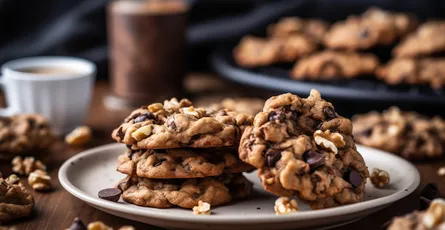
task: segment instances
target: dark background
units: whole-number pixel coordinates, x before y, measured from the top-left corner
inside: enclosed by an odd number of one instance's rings
[[[0,65],[9,60],[27,56],[56,55],[76,56],[94,61],[98,66],[98,78],[103,79],[107,77],[106,11],[105,6],[111,1],[105,0],[0,0]],[[237,40],[245,33],[261,33],[267,24],[274,21],[283,16],[295,15],[303,17],[318,17],[331,21],[343,19],[350,14],[359,14],[370,6],[377,6],[391,10],[412,12],[422,19],[445,17],[445,1],[441,0],[280,0],[197,0],[190,1],[191,7],[189,18],[190,24],[187,36],[189,70],[208,70],[207,57],[211,49],[220,43]]]

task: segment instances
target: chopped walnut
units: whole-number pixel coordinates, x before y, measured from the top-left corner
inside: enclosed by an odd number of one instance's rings
[[[120,230],[135,230],[135,228],[131,226],[122,226],[122,227],[118,229]]]
[[[287,197],[280,197],[275,201],[275,205],[274,207],[276,214],[277,215],[286,214],[299,211],[298,203],[297,202],[295,199],[291,199]]]
[[[20,181],[19,176],[18,178],[15,174],[11,174],[8,178],[5,179],[8,184],[18,184]]]
[[[200,200],[198,203],[198,206],[193,207],[193,213],[199,215],[210,215],[211,213],[211,205],[209,203],[205,202],[204,202]]]
[[[152,113],[157,113],[155,112],[159,111],[163,110],[163,105],[160,103],[155,103],[153,104],[152,104],[148,106],[148,110]]]
[[[99,221],[94,221],[96,222],[92,222],[89,224],[88,225],[87,229],[90,230],[113,230],[112,228],[104,224],[103,222]]]
[[[90,141],[92,137],[92,131],[90,127],[86,126],[81,126],[76,128],[65,137],[65,142],[70,145],[76,146],[80,146],[84,145]]]
[[[440,167],[437,172],[438,175],[441,176],[445,176],[445,167]]]
[[[51,182],[51,178],[45,171],[39,170],[35,170],[35,171],[29,174],[28,181],[29,184],[34,190],[39,191],[43,191],[50,190],[52,187]]]
[[[182,111],[184,114],[191,115],[198,118],[202,117],[204,113],[205,114],[206,113],[205,109],[199,108],[195,108],[192,106],[184,108],[182,108]]]
[[[440,198],[438,199],[434,199],[431,203],[429,207],[424,214],[422,222],[428,228],[433,228],[444,223],[445,221],[445,200]]]
[[[273,184],[274,182],[274,178],[272,177],[267,179],[266,178],[266,183],[269,184]]]
[[[338,147],[344,147],[345,143],[342,135],[338,133],[333,133],[332,134],[330,130],[323,131],[321,130],[317,130],[314,134],[314,139],[317,145],[318,145],[324,148],[329,149],[334,153],[337,154],[338,152]]]
[[[377,188],[382,188],[386,186],[390,181],[390,177],[388,172],[387,171],[376,168],[374,168],[371,174],[371,175],[370,179],[372,184]]]
[[[141,127],[132,133],[131,135],[135,140],[139,141],[147,137],[151,134],[152,130],[152,126],[150,125],[146,125]]]
[[[17,173],[20,175],[28,175],[35,170],[46,170],[46,166],[39,160],[37,160],[33,157],[27,157],[23,158],[19,156],[16,156],[12,161],[13,169],[12,167],[13,172]]]

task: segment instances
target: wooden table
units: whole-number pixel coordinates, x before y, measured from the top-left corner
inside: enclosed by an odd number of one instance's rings
[[[70,157],[83,150],[104,144],[114,142],[110,137],[112,129],[118,126],[124,117],[128,114],[129,110],[111,110],[104,107],[103,103],[103,99],[108,93],[108,84],[105,82],[97,82],[95,87],[94,96],[87,121],[87,125],[93,128],[94,132],[94,138],[92,142],[82,148],[74,148],[66,146],[61,139],[56,143],[46,156],[39,157],[48,165],[54,188],[53,192],[46,193],[41,193],[33,192],[36,203],[32,217],[11,224],[18,229],[27,229],[31,230],[48,229],[61,230],[69,227],[75,217],[79,217],[86,223],[99,220],[116,229],[123,225],[131,225],[138,229],[160,229],[155,227],[117,217],[95,209],[71,195],[63,189],[58,181],[57,176],[58,170],[61,164]],[[369,216],[351,224],[336,229],[352,229],[373,230],[383,228],[384,223],[391,219],[391,217],[409,212],[417,208],[419,204],[419,191],[426,183],[431,182],[437,183],[442,191],[445,191],[445,177],[440,178],[437,174],[437,169],[441,166],[445,166],[445,160],[435,160],[435,161],[415,163],[421,175],[421,184],[417,191],[404,199],[379,212]],[[205,77],[208,81],[210,85],[217,86],[218,90],[213,91],[210,93],[207,86],[199,88],[192,89],[192,97],[200,96],[196,99],[202,101],[202,98],[219,98],[226,96],[243,95],[241,96],[252,95],[248,92],[256,93],[254,90],[237,86],[233,88],[230,83],[224,82],[215,83],[215,79]],[[5,162],[0,165],[0,169],[4,176],[11,173],[11,166],[9,162]],[[201,75],[195,75],[191,77],[201,78]],[[189,85],[194,85],[192,78],[192,83],[188,82]]]

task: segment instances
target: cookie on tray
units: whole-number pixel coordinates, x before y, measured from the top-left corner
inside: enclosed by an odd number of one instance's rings
[[[362,115],[357,115],[353,117],[353,124],[354,128],[353,132],[355,140],[359,143],[368,146],[380,149],[400,155],[405,158],[410,159],[419,159],[436,158],[442,156],[444,150],[445,136],[445,121],[438,117],[431,119],[414,112],[405,112],[395,107],[392,107],[382,113],[372,112]]]
[[[323,38],[328,28],[328,24],[322,20],[314,19],[304,19],[296,17],[287,17],[279,20],[277,23],[269,25],[267,28],[267,32],[270,37],[286,37],[297,34],[302,34],[316,40],[320,42]]]
[[[179,178],[197,178],[213,176],[218,176],[224,173],[239,173],[253,170],[253,167],[239,160],[236,151],[229,149],[187,149],[181,148],[179,149],[153,150],[129,150],[124,154],[119,157],[119,163],[117,171],[129,175],[135,175],[140,177],[166,179]]]
[[[36,114],[19,114],[8,117],[0,117],[0,158],[11,158],[17,155],[29,153],[33,151],[37,151],[48,148],[55,140],[55,137],[51,129],[47,120],[43,116]]]
[[[163,103],[156,103],[142,107],[132,112],[117,129],[113,130],[112,137],[118,142],[133,146],[139,149],[160,149],[186,147],[201,148],[232,146],[238,143],[239,139],[244,127],[251,124],[252,120],[251,116],[230,111],[223,110],[215,111],[202,108],[194,108],[191,102],[186,99],[178,100],[174,98]]]
[[[345,21],[341,21],[334,24],[327,33],[324,39],[324,44],[329,48],[334,49],[357,50],[364,50],[383,45],[383,46],[390,45],[401,39],[403,37],[409,32],[413,30],[417,24],[417,20],[407,14],[390,12],[376,8],[371,8],[359,16],[350,16]]]
[[[209,106],[208,107],[215,110],[227,109],[229,110],[254,116],[259,112],[261,111],[264,105],[265,100],[258,98],[225,98],[225,99],[218,103],[214,103]]]
[[[273,64],[283,62],[293,62],[299,58],[314,52],[318,47],[314,41],[303,35],[290,35],[292,36],[281,38],[262,38],[250,36],[245,36],[234,49],[233,52],[234,59],[237,64],[243,67],[249,68],[272,65]]]
[[[297,61],[290,74],[293,79],[301,80],[305,79],[316,80],[330,80],[336,78],[352,78],[360,76],[373,74],[379,63],[377,57],[372,54],[363,54],[351,52],[331,51],[323,51]]]
[[[235,175],[229,175],[221,177],[210,177],[194,179],[152,179],[130,176],[122,180],[117,186],[123,192],[122,199],[126,202],[141,206],[161,208],[168,208],[174,206],[178,206],[184,208],[192,208],[198,205],[199,201],[208,202],[212,207],[229,203],[233,199],[246,199],[250,194],[253,185],[244,177],[240,174]]]
[[[336,113],[332,104],[322,99],[318,91],[312,90],[308,98],[302,98],[288,93],[273,97],[267,100],[262,112],[256,115],[253,126],[247,127],[241,139],[239,150],[240,159],[256,167],[263,186],[266,190],[279,196],[287,196],[296,195],[302,200],[308,203],[314,208],[323,208],[359,202],[363,198],[366,179],[370,176],[363,158],[357,150],[352,135],[352,125],[350,120],[340,116]]]
[[[424,58],[420,59],[410,58],[401,58],[392,60],[385,66],[379,67],[376,72],[376,76],[380,79],[391,85],[409,84],[412,85],[430,85],[432,88],[437,89],[443,88],[445,84],[445,58]]]
[[[393,55],[400,57],[413,57],[426,56],[438,53],[442,53],[445,52],[445,37],[442,35],[445,34],[445,21],[430,21],[421,25],[416,31],[409,35],[399,44],[393,49]]]

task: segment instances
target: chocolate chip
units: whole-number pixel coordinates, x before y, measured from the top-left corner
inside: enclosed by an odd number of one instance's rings
[[[281,152],[280,151],[272,150],[268,150],[265,155],[266,161],[267,166],[270,167],[274,167],[277,161],[280,160],[281,156]]]
[[[315,122],[313,128],[316,130],[322,130],[323,122],[318,122],[320,123]]]
[[[368,29],[366,28],[362,28],[359,32],[360,39],[361,38],[368,38],[370,34]]]
[[[420,203],[419,210],[423,211],[424,210],[428,209],[429,205],[430,207],[431,201],[431,200],[422,196],[420,198]]]
[[[290,115],[291,120],[296,121],[297,121],[298,115],[299,115],[297,111],[292,111],[291,113],[291,117]]]
[[[316,151],[309,150],[303,154],[303,157],[306,163],[310,165],[311,170],[313,170],[321,166],[325,163],[325,158],[324,154],[316,152]]]
[[[419,137],[417,138],[416,139],[415,145],[417,149],[418,148],[419,148],[426,143],[426,142],[423,138]]]
[[[135,118],[134,123],[137,123],[145,121],[149,119],[154,120],[156,119],[156,116],[152,113],[151,112],[147,112],[147,113],[142,114]]]
[[[224,157],[223,159],[222,155],[213,154],[209,154],[206,158],[206,160],[210,162],[210,163],[215,165],[220,163],[223,162],[224,162]]]
[[[32,130],[33,128],[34,130],[36,123],[36,121],[32,119],[27,119],[28,124]]]
[[[154,167],[156,167],[162,164],[162,162],[166,161],[166,159],[159,159],[155,162]]]
[[[87,228],[84,223],[79,219],[81,218],[76,217],[73,222],[69,229],[70,230],[87,230]]]
[[[354,188],[356,188],[360,186],[362,182],[362,178],[358,172],[354,169],[350,168],[347,168],[344,173],[343,178],[345,180],[350,183],[353,187]]]
[[[123,129],[124,128],[120,127],[117,132],[116,136],[119,138],[121,139],[119,140],[123,140],[125,136],[125,132],[124,134]]]
[[[275,121],[284,122],[284,121],[286,117],[284,113],[285,112],[279,111],[273,111],[269,113],[269,121]]]
[[[98,193],[98,197],[105,200],[116,202],[118,201],[122,193],[120,189],[114,188],[107,188],[109,189],[104,189],[99,191]]]
[[[421,192],[420,205],[420,209],[423,210],[427,209],[428,208],[431,201],[437,198],[441,197],[440,191],[436,183],[429,183],[423,188]]]
[[[327,106],[323,108],[323,112],[326,117],[330,119],[336,118],[337,116],[336,112],[335,112],[334,108],[330,107],[331,106]]]

